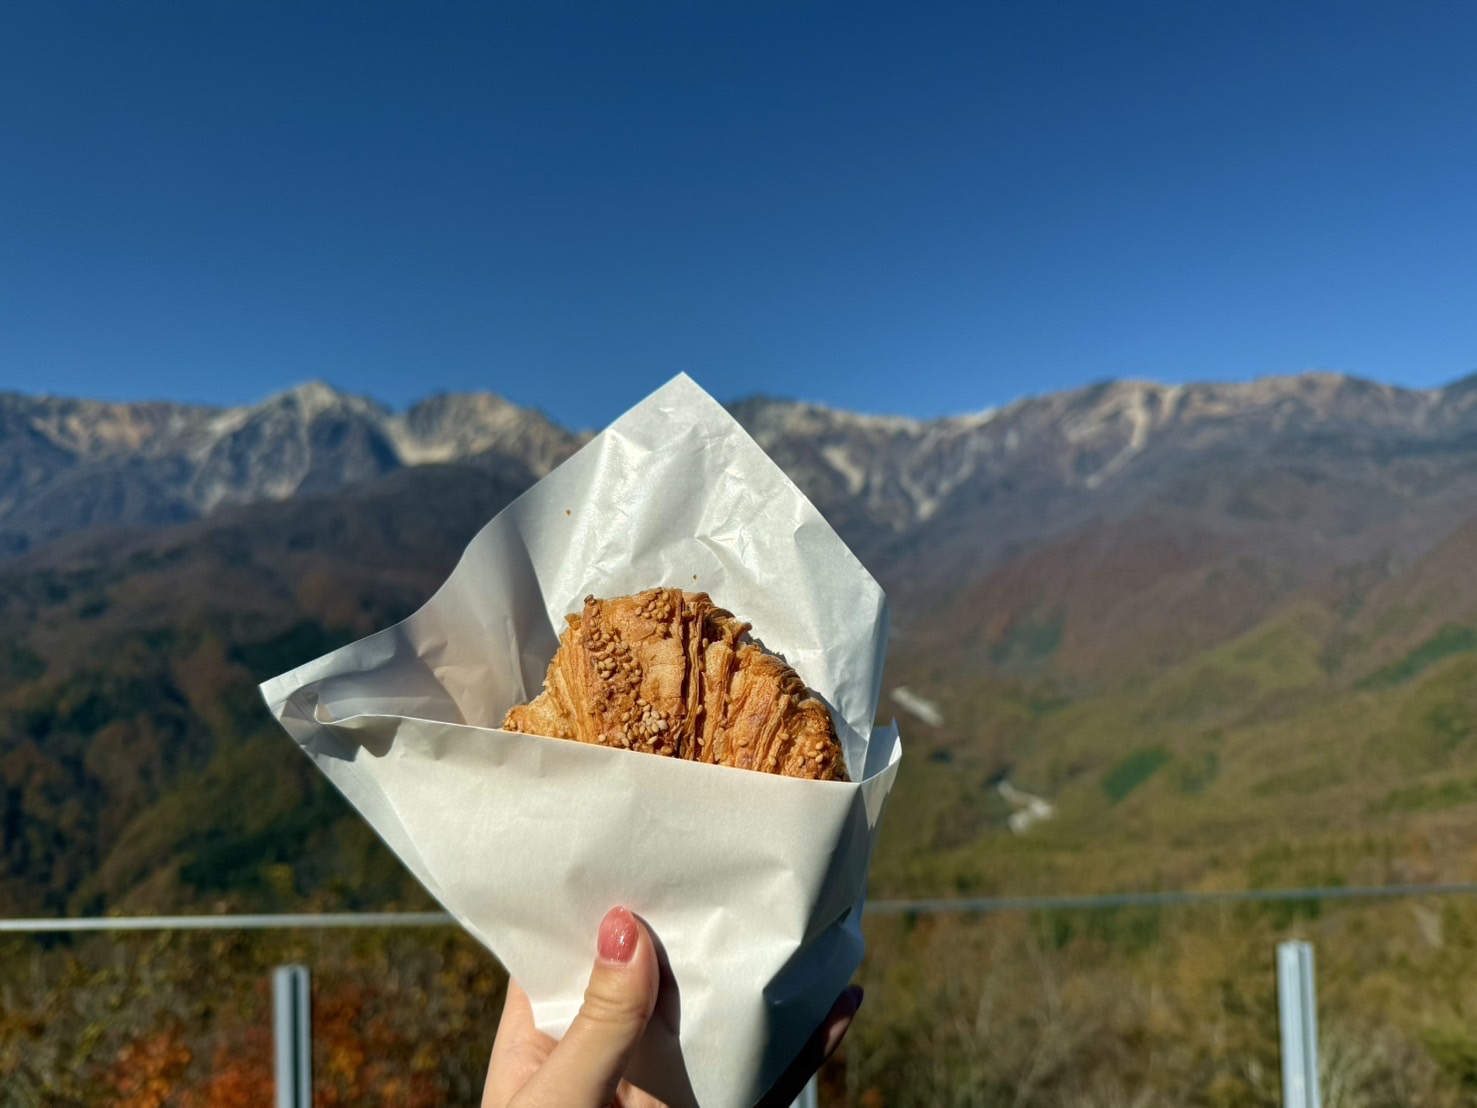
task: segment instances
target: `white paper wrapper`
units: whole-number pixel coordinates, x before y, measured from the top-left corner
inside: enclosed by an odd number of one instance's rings
[[[671,977],[628,1076],[671,1104],[748,1108],[769,1088],[821,1020],[861,961],[860,919],[869,857],[902,750],[895,727],[872,732],[886,644],[886,597],[812,505],[720,405],[685,376],[674,379],[620,419],[482,528],[440,591],[407,620],[265,683],[261,690],[275,716],[441,904],[498,957],[530,995],[539,1027],[559,1037],[579,1007],[600,919],[611,905],[625,904],[642,917],[664,950]],[[498,730],[507,708],[538,693],[566,613],[578,611],[586,594],[618,597],[661,585],[704,592],[754,626],[754,636],[787,659],[831,708],[855,784],[797,780]]]

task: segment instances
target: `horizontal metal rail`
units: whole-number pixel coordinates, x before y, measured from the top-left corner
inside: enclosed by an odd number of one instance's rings
[[[0,932],[46,932],[287,929],[312,928],[432,927],[455,924],[454,918],[445,912],[382,912],[378,913],[320,913],[298,914],[148,916],[39,919],[0,919]]]
[[[1085,910],[1143,906],[1175,906],[1224,902],[1254,902],[1369,899],[1470,895],[1477,894],[1477,883],[1450,883],[1446,884],[1410,884],[1375,886],[1339,886],[1210,891],[1162,892],[1132,892],[1116,894],[1058,895],[1007,897],[872,900],[866,906],[866,912],[877,914],[928,914],[948,912],[981,913],[1062,910]]]
[[[968,898],[898,899],[870,901],[864,911],[877,915],[1028,912],[1062,910],[1085,910],[1239,902],[1271,902],[1477,895],[1477,883],[1340,886],[1187,892],[1144,892],[1111,894]],[[450,926],[457,921],[445,912],[379,912],[375,913],[331,913],[153,916],[15,919],[0,919],[0,933],[92,932],[117,931],[311,929]]]

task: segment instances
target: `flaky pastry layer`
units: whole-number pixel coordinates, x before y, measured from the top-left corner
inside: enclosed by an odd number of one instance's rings
[[[631,596],[603,600],[587,596],[581,614],[569,616],[540,696],[507,712],[503,729],[808,779],[847,781],[845,763],[829,711],[808,689],[790,666],[748,639],[749,626],[715,605],[707,594],[657,588]]]

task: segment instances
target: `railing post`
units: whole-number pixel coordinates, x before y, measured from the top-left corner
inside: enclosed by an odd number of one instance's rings
[[[1298,940],[1279,943],[1277,950],[1277,971],[1284,1108],[1322,1108],[1318,1078],[1317,1031],[1313,949],[1310,944]]]
[[[308,969],[303,966],[279,966],[273,970],[273,988],[276,1108],[311,1108],[311,1012]]]
[[[793,1104],[791,1108],[818,1108],[817,1077],[813,1075]]]

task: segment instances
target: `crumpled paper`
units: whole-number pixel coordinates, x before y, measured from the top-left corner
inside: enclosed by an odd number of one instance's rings
[[[902,750],[896,728],[873,730],[886,644],[886,601],[880,588],[811,504],[720,405],[681,375],[631,410],[482,528],[440,590],[411,618],[262,684],[262,693],[278,720],[439,902],[499,958],[530,995],[538,1027],[559,1037],[579,1010],[599,921],[611,905],[625,904],[644,919],[665,955],[662,1001],[627,1074],[631,1080],[672,1105],[748,1108],[772,1085],[828,1011],[862,959],[860,924],[868,863]],[[798,780],[499,730],[506,709],[538,693],[566,614],[579,610],[585,595],[621,596],[660,585],[704,592],[751,624],[755,637],[787,659],[831,708],[854,784]]]

